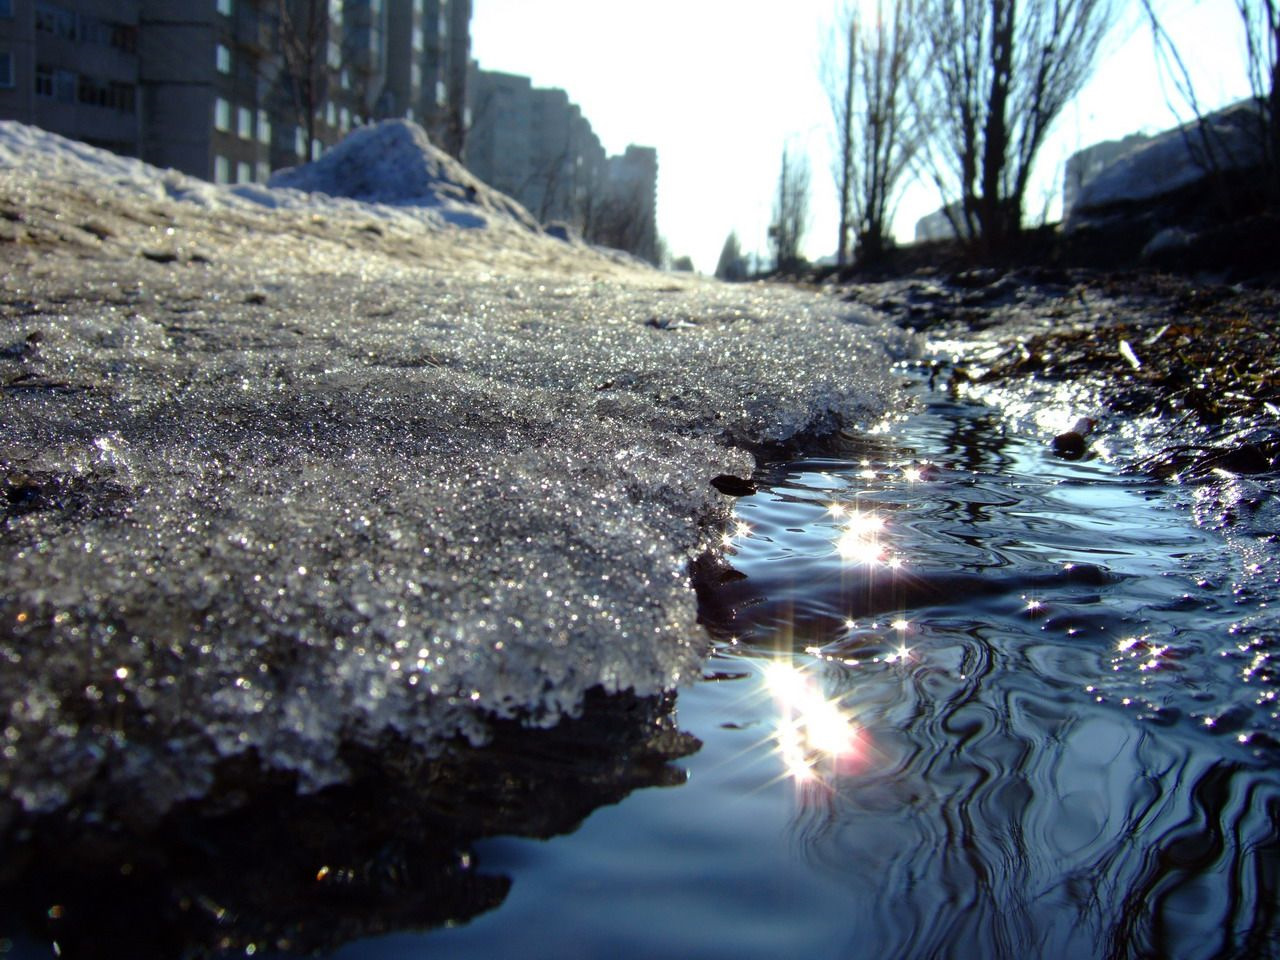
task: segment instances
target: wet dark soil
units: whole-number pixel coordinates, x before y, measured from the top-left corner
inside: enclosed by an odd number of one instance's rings
[[[1168,442],[1142,464],[1158,475],[1201,476],[1215,469],[1237,474],[1264,474],[1280,467],[1280,289],[1222,283],[1160,273],[1025,268],[1016,270],[978,268],[946,273],[931,271],[904,278],[849,287],[844,297],[888,311],[901,325],[937,337],[965,341],[979,336],[995,344],[980,364],[966,363],[945,372],[949,378],[1012,386],[1028,380],[1094,383],[1109,414],[1119,418],[1160,418],[1169,424]]]

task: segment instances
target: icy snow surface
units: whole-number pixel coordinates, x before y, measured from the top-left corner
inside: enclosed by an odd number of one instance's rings
[[[707,481],[752,470],[746,446],[876,421],[901,402],[889,361],[913,345],[871,313],[821,296],[756,285],[726,286],[641,270],[539,235],[491,206],[483,229],[458,229],[424,211],[256,188],[256,200],[14,124],[0,124],[0,251],[5,259],[0,340],[0,481],[5,495],[0,540],[0,827],[6,795],[29,810],[54,810],[76,801],[149,815],[208,792],[221,762],[238,756],[314,789],[344,777],[341,750],[393,737],[431,752],[457,734],[482,742],[491,713],[545,725],[576,709],[591,686],[651,693],[672,687],[706,652],[687,564],[709,546],[730,505]]]

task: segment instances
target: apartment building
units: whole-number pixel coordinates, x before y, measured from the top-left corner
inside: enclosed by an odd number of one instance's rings
[[[466,153],[467,166],[481,179],[521,202],[540,222],[564,221],[590,240],[627,250],[653,262],[657,256],[656,211],[657,154],[652,148],[631,145],[621,156],[608,157],[587,119],[563,90],[535,88],[528,77],[479,69],[474,63],[468,91],[471,117]]]
[[[425,122],[438,143],[450,142],[459,154],[466,135],[466,66],[469,54],[470,0],[280,0],[0,0],[0,117],[16,119],[159,165],[222,183],[264,181],[273,169],[312,159],[360,123],[391,116],[408,116]]]
[[[434,143],[455,156],[461,156],[469,126],[466,89],[469,75],[471,0],[387,0],[387,35],[397,40],[386,45],[386,84],[378,113],[380,117],[406,117],[420,123],[427,131]]]
[[[139,40],[140,0],[80,0],[73,6],[35,0],[0,0],[0,116],[16,119],[122,153],[139,155],[142,137],[139,97],[140,81]]]
[[[656,263],[659,254],[656,221],[656,197],[658,166],[657,151],[653,148],[630,144],[622,155],[609,157],[604,193],[606,208],[610,213],[609,228],[615,236],[612,244],[650,262]]]

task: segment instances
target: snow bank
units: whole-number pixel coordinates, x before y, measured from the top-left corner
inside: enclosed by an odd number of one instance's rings
[[[1258,110],[1250,100],[1205,117],[1203,128],[1194,123],[1169,130],[1138,146],[1082,184],[1068,227],[1078,226],[1097,212],[1116,205],[1148,201],[1174,193],[1204,179],[1208,172],[1216,168],[1225,171],[1248,169],[1261,163],[1263,138]]]
[[[396,119],[357,129],[316,162],[275,172],[269,180],[269,186],[351,198],[370,203],[441,208],[447,221],[465,227],[486,225],[485,214],[508,216],[537,231],[537,221],[515,201],[485,185],[456,160],[431,144],[425,131],[413,122]]]
[[[251,213],[256,210],[284,210],[368,221],[371,217],[428,228],[518,227],[540,233],[535,220],[516,202],[485,185],[452,158],[435,148],[421,128],[405,121],[389,121],[356,130],[315,163],[277,171],[267,184],[216,185],[174,170],[166,170],[15,121],[0,121],[0,168],[38,172],[52,180],[110,190],[114,195],[192,205],[210,211]]]
[[[296,209],[269,209],[215,188],[7,127],[3,129],[2,191],[22,230],[2,279],[7,308],[0,317],[0,703],[3,707],[0,826],[8,803],[46,813],[77,803],[146,818],[210,792],[229,763],[286,775],[311,790],[345,777],[344,752],[393,740],[429,754],[460,736],[483,742],[494,714],[545,725],[577,710],[589,688],[658,693],[697,670],[706,645],[688,575],[689,559],[713,548],[730,503],[708,481],[752,469],[746,446],[881,419],[902,401],[889,359],[912,349],[910,339],[864,311],[818,295],[752,285],[725,286],[630,269],[526,230],[445,230],[376,220],[388,208],[315,196],[317,215],[306,216],[305,193],[286,192]],[[145,257],[137,244],[164,237],[209,256]],[[107,215],[117,236],[102,241],[59,232]],[[206,191],[207,207],[175,198],[178,188]]]

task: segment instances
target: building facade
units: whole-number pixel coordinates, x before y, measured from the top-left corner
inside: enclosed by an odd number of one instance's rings
[[[535,88],[528,77],[479,69],[474,64],[468,88],[471,124],[465,157],[468,168],[485,182],[519,201],[542,223],[565,223],[589,240],[622,249],[655,263],[658,255],[656,215],[657,155],[652,148],[631,145],[621,156],[608,157],[585,115],[563,90]]]
[[[471,0],[195,0],[0,0],[0,117],[14,119],[162,166],[223,183],[264,181],[273,169],[312,159],[360,123],[391,116],[406,116],[437,127],[432,139],[461,153],[466,133],[466,66],[468,54]],[[456,59],[464,64],[459,82]]]
[[[141,147],[139,28],[142,3],[138,0],[83,0],[71,6],[34,0],[0,0],[0,116],[15,119],[122,153],[138,155]]]

